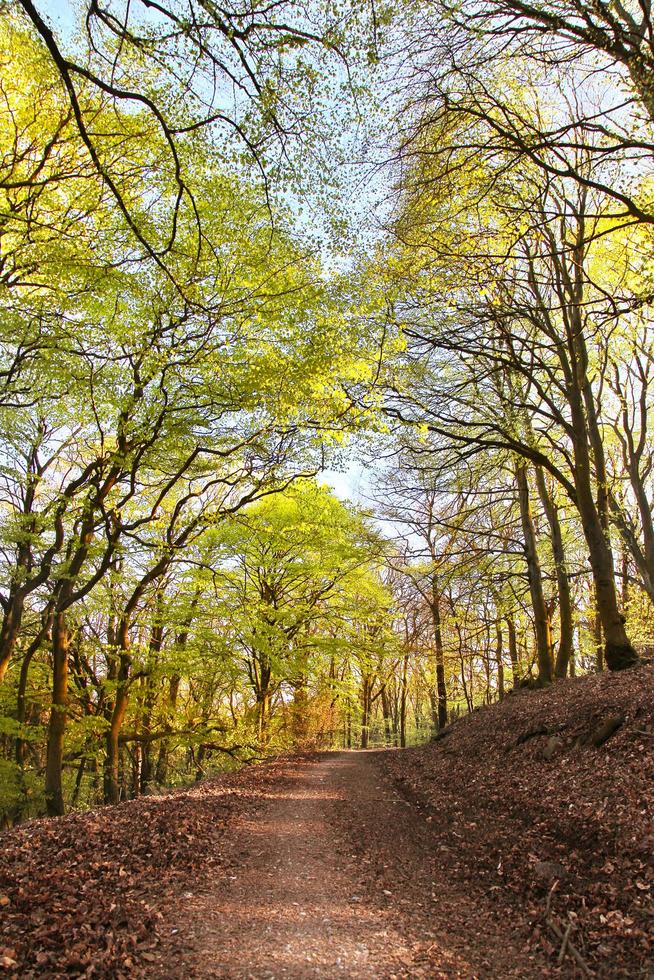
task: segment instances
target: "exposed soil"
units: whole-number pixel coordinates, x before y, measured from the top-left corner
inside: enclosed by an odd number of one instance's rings
[[[492,896],[442,881],[432,857],[438,850],[437,832],[385,775],[384,753],[330,753],[314,760],[280,766],[263,800],[236,821],[226,846],[233,874],[222,880],[208,879],[186,895],[166,925],[185,949],[181,961],[161,965],[160,976],[255,978],[348,977],[520,977],[540,975],[547,961],[521,951],[519,939],[492,907]]]
[[[564,682],[545,692],[522,692],[456,723],[440,741],[416,750],[338,753],[282,759],[178,792],[54,820],[33,821],[0,837],[0,971],[17,980],[39,977],[171,978],[432,977],[527,978],[552,977],[653,978],[652,953],[654,938],[654,668]]]

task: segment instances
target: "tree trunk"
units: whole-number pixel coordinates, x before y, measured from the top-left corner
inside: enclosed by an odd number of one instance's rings
[[[455,619],[455,627],[458,639],[458,646],[459,660],[461,671],[461,679],[462,687],[469,714],[473,708],[473,702],[466,679],[465,672],[464,646],[461,625]]]
[[[385,739],[386,745],[391,745],[393,742],[393,736],[392,713],[386,685],[384,684],[381,691],[381,698],[384,723]]]
[[[630,597],[629,584],[629,554],[625,546],[623,547],[621,568],[622,578],[622,595],[621,599],[622,603],[622,608],[626,611],[628,606]]]
[[[157,785],[162,786],[166,784],[168,772],[169,762],[170,744],[169,739],[163,738],[160,742],[156,766],[155,779]],[[166,729],[171,728],[177,704],[177,700],[181,679],[181,675],[173,675],[170,680],[168,693],[166,715],[167,713]]]
[[[105,803],[114,804],[120,802],[120,746],[119,739],[120,733],[127,709],[129,698],[127,686],[124,681],[119,683],[109,728],[105,740],[106,752],[104,770],[104,793]]]
[[[64,815],[64,806],[62,780],[63,755],[68,703],[68,659],[70,643],[70,636],[64,612],[57,612],[54,617],[52,650],[53,666],[52,702],[48,729],[45,778],[45,789],[46,809],[49,816]]]
[[[121,797],[120,780],[120,745],[119,738],[129,701],[129,676],[131,664],[129,626],[129,618],[127,614],[121,619],[118,629],[117,642],[120,650],[115,699],[111,715],[109,729],[105,738],[106,750],[104,768],[104,792],[105,802],[111,804],[119,803]]]
[[[151,626],[147,673],[142,682],[144,686],[142,728],[143,733],[146,737],[152,733],[152,720],[157,694],[153,680],[153,674],[159,662],[163,641],[164,632],[162,619],[163,615],[163,593],[160,589],[157,597],[155,619]],[[150,741],[146,738],[140,747],[139,778],[134,791],[135,795],[146,792],[154,777],[154,770],[153,747]]]
[[[78,765],[73,794],[71,800],[71,808],[74,809],[78,802],[83,778],[86,765],[86,758],[82,757]]]
[[[9,593],[7,608],[4,613],[0,633],[0,685],[3,681],[12,656],[14,652],[20,629],[22,618],[24,602],[19,589],[15,594]]]
[[[588,491],[579,494],[579,507],[589,552],[589,556],[594,578],[597,609],[604,636],[604,659],[609,670],[619,670],[628,668],[638,663],[638,657],[628,638],[625,627],[624,618],[619,609],[612,552],[592,499],[588,500]]]
[[[361,749],[367,749],[369,744],[369,731],[371,703],[372,681],[370,675],[365,674],[362,679],[361,701],[362,709],[361,734]]]
[[[50,603],[43,614],[41,628],[25,653],[21,667],[17,692],[17,706],[16,710],[17,722],[21,726],[25,723],[27,706],[26,694],[30,666],[33,658],[45,640],[52,642],[53,609]],[[25,741],[19,732],[16,739],[15,748],[15,762],[22,770],[25,763]]]
[[[595,648],[595,654],[596,670],[601,673],[605,668],[604,659],[604,649],[603,642],[602,621],[596,604],[595,614],[593,622],[593,632]]]
[[[447,694],[441,624],[440,599],[440,594],[437,575],[433,573],[431,579],[431,599],[430,606],[432,617],[434,642],[436,682],[437,706],[437,731],[447,726]]]
[[[519,658],[514,617],[511,615],[506,617],[507,630],[508,634],[509,652],[512,669],[512,678],[514,690],[520,686],[521,677],[520,662]]]
[[[439,728],[438,719],[438,705],[435,687],[430,685],[429,691],[428,691],[431,715],[431,726],[433,732],[437,732]]]
[[[594,579],[597,605],[605,641],[605,664],[612,670],[626,669],[638,663],[638,657],[628,638],[619,605],[615,579],[614,559],[609,537],[609,491],[602,437],[588,374],[588,357],[581,313],[583,306],[583,266],[585,246],[583,219],[580,218],[577,243],[572,256],[573,268],[571,276],[575,283],[574,301],[568,312],[568,345],[574,370],[570,378],[569,391],[574,453],[574,478],[577,506],[580,514]],[[593,495],[593,473],[596,481],[597,499]]]
[[[181,680],[179,673],[170,677],[165,715],[166,719],[165,724],[167,731],[172,729]],[[170,739],[164,738],[160,741],[155,772],[155,780],[158,786],[165,785],[168,771],[170,747]],[[175,645],[178,654],[185,650],[188,642],[190,627],[196,612],[200,594],[196,592],[192,602],[181,633],[176,636]]]
[[[553,556],[555,564],[559,602],[560,628],[560,641],[557,653],[554,673],[557,678],[565,678],[573,653],[573,612],[569,577],[560,522],[556,505],[547,488],[542,468],[536,467],[537,487],[549,526]]]
[[[549,684],[552,680],[552,647],[551,624],[544,598],[541,569],[537,549],[536,536],[531,509],[526,464],[520,463],[516,469],[519,502],[529,585],[535,625],[535,633],[538,667],[538,679],[540,684]]]
[[[297,745],[301,745],[306,741],[308,734],[308,706],[309,702],[307,688],[307,677],[299,677],[295,685],[291,717],[293,741]]]
[[[501,702],[504,698],[505,693],[504,686],[504,675],[503,652],[503,635],[501,627],[501,623],[498,619],[496,623],[496,644],[498,697]]]
[[[256,678],[257,684],[255,692],[257,705],[257,724],[259,741],[263,744],[267,741],[270,712],[270,699],[271,695],[270,688],[272,673],[272,668],[266,655],[261,653],[257,658],[255,653],[255,662],[257,666],[257,674]]]
[[[403,658],[402,667],[399,720],[400,724],[400,745],[402,748],[406,747],[406,729],[407,707],[407,678],[409,654],[406,651]]]
[[[267,741],[268,733],[268,724],[270,713],[270,695],[268,689],[263,689],[259,694],[257,698],[258,734],[259,740],[263,745]]]

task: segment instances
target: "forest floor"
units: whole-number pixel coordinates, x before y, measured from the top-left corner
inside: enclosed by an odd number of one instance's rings
[[[34,977],[259,978],[512,978],[553,977],[654,978],[652,953],[654,938],[654,668],[559,683],[545,692],[520,692],[457,722],[442,739],[419,749],[330,753],[281,759],[178,792],[53,820],[33,821],[0,837],[0,971],[17,980]]]

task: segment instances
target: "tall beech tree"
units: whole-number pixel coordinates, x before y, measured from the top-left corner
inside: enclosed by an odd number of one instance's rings
[[[603,248],[601,204],[581,188],[544,179],[537,168],[515,188],[489,169],[478,168],[475,193],[485,194],[483,210],[466,204],[471,190],[463,184],[460,207],[466,216],[468,241],[463,244],[463,229],[452,205],[452,186],[439,194],[421,169],[407,192],[406,209],[397,226],[408,286],[398,303],[397,314],[410,346],[405,361],[410,373],[391,383],[387,410],[393,417],[442,435],[464,453],[506,448],[555,477],[579,512],[595,581],[598,605],[605,638],[607,663],[613,670],[632,665],[637,658],[627,636],[618,596],[611,539],[607,456],[601,421],[606,408],[601,380],[602,361],[592,348],[604,350],[615,312],[602,285],[598,249]],[[501,220],[485,226],[491,204]],[[607,285],[613,281],[614,271],[609,260],[605,274]],[[429,194],[429,209],[416,210]],[[477,222],[477,231],[470,235],[470,223]]]
[[[581,369],[579,389],[565,381],[569,433],[558,442],[577,436],[569,469],[579,484],[574,488],[597,585],[596,589],[610,666],[627,666],[634,660],[617,600],[611,538],[617,529],[639,569],[639,585],[647,592],[649,580],[646,557],[651,507],[637,509],[648,464],[637,459],[647,426],[647,412],[637,408],[638,385],[622,343],[639,335],[639,318],[650,319],[651,285],[646,258],[651,252],[651,209],[652,103],[647,66],[651,57],[651,13],[646,5],[541,4],[493,0],[479,4],[426,3],[410,9],[398,20],[406,45],[402,114],[398,116],[399,181],[405,217],[394,228],[406,245],[423,237],[423,256],[432,249],[432,270],[448,254],[459,271],[467,261],[470,286],[482,290],[490,307],[497,294],[515,291],[510,284],[531,269],[533,296],[522,294],[512,316],[522,319],[527,308],[550,307],[552,324],[575,338],[576,350],[567,354],[572,373]],[[528,413],[547,417],[555,390],[552,368],[543,374],[540,393],[530,396]],[[566,475],[551,449],[512,434],[526,460],[548,470],[544,454]],[[456,309],[460,282],[453,275],[442,311]],[[618,466],[606,425],[610,425],[626,452]],[[484,254],[491,264],[500,256],[499,276],[479,259]],[[551,270],[542,281],[544,251],[549,253]],[[480,317],[479,331],[486,331],[491,318]],[[512,230],[503,239],[501,225]]]
[[[327,490],[310,483],[298,483],[281,496],[270,497],[230,521],[216,534],[216,542],[205,558],[210,567],[219,570],[217,599],[227,605],[236,627],[236,638],[256,700],[256,721],[259,738],[264,738],[270,723],[273,697],[283,683],[290,684],[298,694],[304,690],[309,658],[320,654],[330,643],[316,626],[326,620],[357,616],[354,597],[362,577],[373,573],[383,545],[361,515],[338,502]]]

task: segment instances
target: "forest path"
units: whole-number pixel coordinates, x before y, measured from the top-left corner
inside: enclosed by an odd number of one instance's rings
[[[480,895],[438,879],[433,860],[438,851],[438,836],[416,805],[402,797],[384,773],[383,752],[324,753],[318,760],[290,760],[250,806],[246,805],[224,841],[231,874],[198,882],[194,890],[181,896],[173,919],[166,922],[184,956],[151,975],[188,978],[421,977],[540,977],[539,965],[520,951],[509,922],[497,920],[491,907],[480,906]]]

